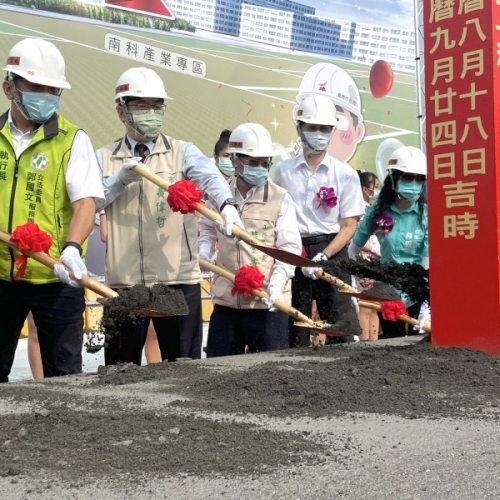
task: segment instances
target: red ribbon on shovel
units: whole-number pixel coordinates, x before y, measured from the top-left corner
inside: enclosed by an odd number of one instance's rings
[[[48,253],[53,241],[52,237],[47,233],[39,228],[38,225],[30,221],[15,228],[11,235],[10,239],[18,248],[20,252],[28,251]],[[24,254],[22,254],[16,259],[15,264],[20,266],[15,276],[15,280],[23,277],[26,270],[28,257]]]

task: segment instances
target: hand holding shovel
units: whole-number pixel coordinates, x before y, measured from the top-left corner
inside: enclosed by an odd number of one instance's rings
[[[83,287],[87,288],[104,297],[110,299],[117,298],[119,294],[104,284],[92,278],[85,274],[82,275],[81,279],[77,279],[74,275],[71,269],[66,266],[65,267],[71,279],[77,282]],[[35,252],[27,250],[22,252],[24,254],[28,257],[33,259],[53,270],[55,264],[63,265],[61,262],[43,252]],[[134,312],[140,312],[148,316],[161,317],[170,315],[151,309],[143,308],[139,309],[134,307]],[[5,232],[0,230],[0,242],[1,242],[10,247],[19,251],[17,247],[10,239],[11,235]]]

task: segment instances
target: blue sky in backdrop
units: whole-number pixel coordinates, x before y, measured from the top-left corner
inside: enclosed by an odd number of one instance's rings
[[[303,0],[294,0],[299,2],[316,8],[316,14],[322,16],[364,23],[379,24],[384,26],[399,27],[410,29],[414,29],[414,0]]]

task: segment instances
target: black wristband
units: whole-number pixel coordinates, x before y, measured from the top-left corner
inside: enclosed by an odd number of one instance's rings
[[[220,208],[220,212],[222,212],[225,207],[225,206],[229,205],[234,206],[238,211],[239,207],[235,198],[227,198],[223,203]]]
[[[82,254],[83,249],[82,249],[81,245],[76,242],[72,241],[67,241],[63,246],[61,250],[61,254],[67,247],[71,246],[77,248],[77,249],[79,252],[80,257]]]

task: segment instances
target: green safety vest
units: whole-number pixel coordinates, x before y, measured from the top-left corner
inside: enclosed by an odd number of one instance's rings
[[[0,229],[10,233],[18,226],[31,220],[54,239],[48,255],[59,259],[61,249],[66,240],[70,222],[73,215],[73,208],[66,189],[66,173],[72,145],[79,128],[57,114],[39,128],[25,151],[17,160],[8,122],[8,112],[0,117]],[[23,281],[35,284],[49,283],[58,281],[52,270],[29,258]],[[13,281],[17,269],[14,263],[20,253],[0,243],[0,280]]]

